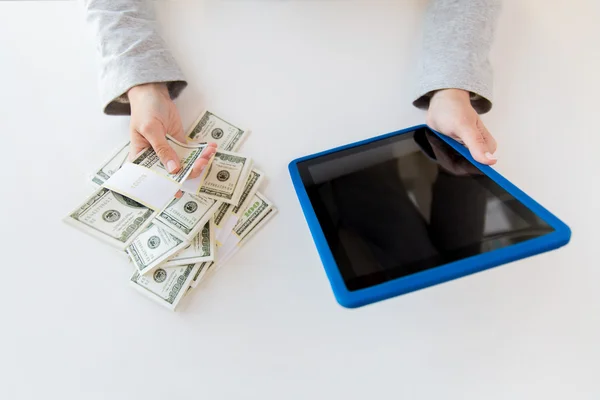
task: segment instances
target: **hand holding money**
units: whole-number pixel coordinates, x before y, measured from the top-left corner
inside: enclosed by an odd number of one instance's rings
[[[141,151],[150,147],[155,151],[167,171],[172,174],[180,171],[181,165],[176,153],[169,145],[166,139],[167,134],[180,142],[185,143],[186,141],[179,113],[174,102],[171,99],[166,84],[162,83],[150,83],[135,86],[128,91],[128,96],[131,108],[130,135],[131,143],[129,155],[131,160]],[[190,178],[198,177],[206,166],[214,150],[208,148],[205,156],[197,160],[193,167]]]
[[[136,290],[162,305],[172,310],[205,278],[227,262],[277,211],[271,202],[258,190],[265,177],[264,173],[253,167],[253,159],[235,152],[250,133],[238,128],[207,110],[195,122],[184,141],[179,141],[169,135],[164,139],[169,149],[166,159],[177,160],[178,169],[173,170],[164,165],[164,158],[152,147],[143,148],[127,163],[127,157],[134,145],[130,143],[121,146],[93,175],[92,182],[101,186],[82,204],[64,219],[67,223],[126,252],[135,270],[129,282]],[[208,166],[199,178],[193,178],[193,172],[200,165]],[[215,142],[211,147],[205,143],[211,140]]]

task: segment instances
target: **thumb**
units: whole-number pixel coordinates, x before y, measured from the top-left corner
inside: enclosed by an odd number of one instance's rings
[[[480,163],[490,165],[495,164],[496,160],[493,154],[496,149],[496,142],[480,120],[477,120],[476,124],[465,126],[457,130],[456,135],[462,140],[469,150],[473,158]]]
[[[180,168],[179,158],[175,151],[170,146],[165,136],[164,127],[159,124],[147,127],[144,131],[140,132],[148,141],[158,156],[161,162],[169,173],[176,173]]]

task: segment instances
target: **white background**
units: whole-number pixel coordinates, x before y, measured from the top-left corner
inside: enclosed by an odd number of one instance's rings
[[[336,305],[289,179],[286,164],[296,157],[423,122],[425,114],[411,106],[425,1],[176,1],[157,4],[162,30],[191,85],[177,102],[186,127],[206,105],[254,131],[242,150],[253,157],[270,178],[264,191],[280,207],[279,215],[196,293],[182,313],[170,313],[126,286],[131,269],[118,253],[60,222],[90,191],[85,178],[127,135],[128,118],[102,115],[97,88],[95,52],[80,4],[73,2],[1,2],[0,7],[0,127],[2,133],[1,262],[0,398],[11,399],[288,399],[596,399],[600,397],[599,182],[600,11],[598,1],[506,1],[493,52],[496,91],[494,110],[483,118],[500,145],[498,170],[571,226],[574,238],[566,248],[359,309],[349,311]]]

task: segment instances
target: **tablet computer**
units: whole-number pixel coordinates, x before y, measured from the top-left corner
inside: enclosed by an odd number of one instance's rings
[[[490,167],[475,162],[466,148],[453,140],[422,125],[387,134],[297,159],[288,164],[291,177],[307,222],[337,301],[344,307],[357,307],[444,282],[565,245],[570,240],[570,229],[561,221]]]

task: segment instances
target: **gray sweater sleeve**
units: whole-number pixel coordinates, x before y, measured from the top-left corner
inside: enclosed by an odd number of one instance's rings
[[[437,90],[448,88],[457,88],[471,92],[471,101],[474,108],[481,114],[490,110],[492,105],[492,69],[488,58],[493,38],[496,23],[501,7],[501,0],[431,0],[425,20],[422,51],[418,82],[418,91],[414,105],[420,108],[427,108],[432,94]]]
[[[418,83],[418,91],[414,105],[421,108],[427,108],[432,94],[437,90],[447,88],[459,88],[471,92],[473,107],[482,114],[491,108],[492,86],[492,72],[488,57],[496,21],[500,10],[501,0],[431,0],[425,22],[423,46]],[[144,0],[85,0],[88,23],[94,28],[100,59],[100,88],[104,111],[108,114],[129,114],[130,110],[126,94],[127,90],[136,85],[152,82],[166,82],[172,98],[176,98],[187,84],[173,57],[158,34],[151,6]]]
[[[84,0],[87,21],[94,31],[100,60],[100,91],[104,112],[108,114],[130,114],[130,108],[126,93],[131,87],[141,84],[153,82],[166,82],[172,99],[177,97],[187,84],[176,62],[158,33],[152,7],[146,0]]]

